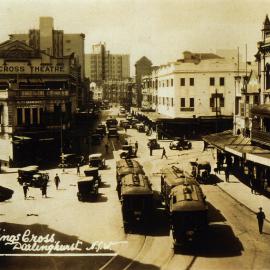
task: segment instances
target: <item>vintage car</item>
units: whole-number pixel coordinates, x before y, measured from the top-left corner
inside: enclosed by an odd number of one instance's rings
[[[80,166],[85,164],[85,160],[83,156],[81,155],[70,153],[72,154],[62,154],[60,157],[61,160],[58,166],[58,167],[63,168],[68,168],[75,167],[79,164]]]
[[[130,122],[132,120],[133,116],[130,114],[129,113],[126,117],[126,120]]]
[[[0,187],[0,202],[2,202],[11,198],[14,192],[14,191],[8,188],[1,186]]]
[[[136,128],[138,132],[145,132],[145,125],[142,123],[138,123],[137,125],[136,123]]]
[[[130,128],[130,124],[128,120],[120,120],[119,126],[123,128]]]
[[[32,165],[34,166],[29,166],[22,168],[18,169],[18,178],[17,178],[20,185],[22,185],[25,183],[30,186],[33,187],[38,187],[36,188],[42,187],[44,183],[48,183],[49,179],[49,177],[48,173],[42,172],[41,173],[38,169],[38,166]]]
[[[102,124],[104,123],[100,124],[96,127],[99,129],[102,129],[102,132],[105,137],[106,133],[106,124]]]
[[[99,127],[97,127],[94,132],[94,134],[98,134],[102,137],[104,137],[106,135],[106,131],[104,134],[104,129]]]
[[[198,181],[201,183],[205,183],[209,180],[211,171],[211,166],[209,162],[205,160],[196,160],[195,162],[191,161],[190,163],[192,167],[192,171],[191,173],[196,179]]]
[[[94,145],[100,145],[102,140],[102,135],[98,133],[93,133],[91,136],[91,144]]]
[[[93,177],[94,180],[97,181],[97,182],[100,187],[101,181],[101,175],[99,173],[99,168],[97,167],[91,167],[84,170],[84,172],[85,176],[89,176]]]
[[[192,147],[192,143],[189,141],[183,138],[176,138],[171,142],[170,143],[169,147],[172,151],[173,149],[178,150],[191,149]]]
[[[93,154],[89,155],[89,166],[92,167],[96,167],[100,169],[104,169],[105,167],[105,159],[103,157],[101,153],[95,153],[97,154]]]
[[[98,182],[92,177],[83,177],[85,178],[80,178],[78,182],[77,181],[78,189],[77,196],[79,201],[86,201],[93,200],[97,200],[98,196]]]
[[[149,138],[147,145],[149,148],[156,149],[160,149],[161,148],[159,142],[158,144],[157,139],[153,138],[151,138],[150,140]]]
[[[136,128],[136,125],[141,122],[137,119],[135,118],[131,118],[133,119],[130,121],[132,128]]]
[[[125,108],[121,107],[119,110],[118,116],[121,117],[126,117],[126,112]]]
[[[110,118],[106,120],[106,125],[108,129],[113,126],[114,127],[115,127],[119,124],[118,123],[117,119],[113,118]]]
[[[136,157],[136,153],[137,154],[134,146],[130,145],[124,145],[123,144],[122,149],[120,153],[120,158],[124,159],[128,159]]]
[[[112,127],[108,129],[108,138],[113,137],[119,138],[119,134],[117,128],[112,128]]]

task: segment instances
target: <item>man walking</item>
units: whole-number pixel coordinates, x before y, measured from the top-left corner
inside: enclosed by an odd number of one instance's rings
[[[137,153],[138,150],[138,142],[136,140],[135,145],[135,149]]]
[[[229,182],[230,171],[230,167],[228,165],[225,170],[225,181],[228,182]]]
[[[152,156],[152,152],[153,150],[152,145],[149,146],[150,152],[150,156]]]
[[[108,154],[109,146],[106,142],[105,147],[106,154]]]
[[[77,167],[77,175],[81,176],[80,175],[80,164],[78,162]]]
[[[165,148],[163,147],[161,159],[163,159],[164,155],[166,158],[167,159],[169,158],[167,157]]]
[[[24,182],[23,185],[24,199],[27,199],[27,193],[29,189],[28,184]]]
[[[265,215],[263,211],[262,210],[262,206],[261,208],[260,206],[259,211],[257,214],[258,225],[260,234],[264,233],[263,232],[263,225],[265,217]]]
[[[57,191],[58,190],[59,182],[60,184],[60,179],[57,173],[54,179],[54,180],[56,187]]]

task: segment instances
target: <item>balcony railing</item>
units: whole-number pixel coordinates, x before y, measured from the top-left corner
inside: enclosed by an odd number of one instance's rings
[[[251,134],[251,141],[257,142],[258,143],[264,145],[270,146],[270,132],[267,132],[255,129],[252,129]]]

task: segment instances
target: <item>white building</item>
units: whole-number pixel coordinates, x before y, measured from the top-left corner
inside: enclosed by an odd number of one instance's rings
[[[172,118],[193,118],[209,116],[214,117],[218,115],[227,116],[233,116],[234,111],[236,91],[235,82],[235,76],[245,74],[245,64],[241,62],[238,66],[237,53],[231,51],[227,54],[229,57],[224,58],[216,54],[210,53],[193,53],[187,51],[183,52],[184,58],[168,64],[160,66],[158,70],[158,113],[166,115]],[[222,55],[227,55],[224,49]]]

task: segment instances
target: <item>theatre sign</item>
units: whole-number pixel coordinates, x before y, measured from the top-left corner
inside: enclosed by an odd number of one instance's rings
[[[35,65],[30,65],[27,63],[17,63],[11,62],[13,63],[8,63],[4,65],[0,65],[0,74],[15,74],[19,73],[24,74],[65,74],[69,71],[68,70],[67,66],[61,65],[49,65],[45,64]]]

